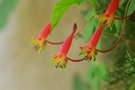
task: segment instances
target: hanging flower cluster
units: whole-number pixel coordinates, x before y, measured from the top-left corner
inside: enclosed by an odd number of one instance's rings
[[[80,55],[84,55],[82,59],[75,60],[71,58],[70,59],[67,55],[69,51],[72,44],[72,40],[74,39],[75,33],[77,29],[77,27],[76,22],[73,26],[72,33],[62,42],[55,42],[47,41],[47,37],[48,37],[52,29],[52,24],[53,23],[49,22],[36,38],[32,38],[32,43],[33,47],[36,51],[40,51],[40,52],[44,51],[45,48],[47,44],[57,45],[62,44],[60,49],[58,53],[52,57],[52,62],[55,66],[61,70],[66,68],[68,61],[76,62],[80,62],[86,60],[90,60],[94,59],[95,61],[97,53],[100,52],[104,53],[109,51],[113,49],[113,48],[117,46],[116,45],[112,48],[107,50],[99,50],[97,49],[97,45],[99,41],[103,30],[105,26],[109,26],[110,27],[114,21],[115,19],[120,20],[122,20],[128,18],[128,17],[121,18],[117,18],[115,17],[115,13],[118,7],[119,3],[120,0],[112,0],[109,5],[104,14],[100,15],[99,16],[99,26],[98,24],[97,28],[91,37],[89,41],[86,46],[82,47],[81,45],[80,50]]]

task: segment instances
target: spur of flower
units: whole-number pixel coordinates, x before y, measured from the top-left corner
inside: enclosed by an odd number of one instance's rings
[[[58,54],[54,55],[52,59],[52,63],[58,68],[61,70],[66,68],[66,66],[68,62],[68,60],[67,55],[71,45],[72,41],[73,38],[77,28],[77,26],[78,25],[74,24],[72,33],[68,36],[61,46],[60,51],[59,50]]]
[[[93,59],[94,59],[95,61],[97,52],[96,47],[100,38],[104,25],[102,25],[104,24],[100,25],[96,31],[94,32],[87,45],[83,47],[80,47],[81,50],[80,55],[85,54],[86,55],[86,59],[90,60]]]
[[[33,47],[36,51],[40,51],[41,52],[45,49],[46,45],[46,39],[50,33],[51,31],[51,23],[48,23],[42,30],[39,35],[35,38],[32,38],[32,42],[31,42],[33,46]]]
[[[109,26],[113,23],[114,19],[114,15],[117,9],[119,4],[119,0],[112,0],[109,5],[106,11],[103,15],[99,15],[99,23],[101,23],[101,25],[104,21],[108,21],[105,23]]]

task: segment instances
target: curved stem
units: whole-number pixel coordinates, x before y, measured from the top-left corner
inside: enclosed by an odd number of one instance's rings
[[[112,47],[106,50],[102,50],[96,49],[98,52],[105,53],[110,51],[116,47],[120,42],[122,39],[124,35],[122,33],[119,39],[118,39]]]
[[[61,42],[54,42],[46,40],[46,43],[48,43],[52,45],[58,45],[63,43],[63,41]]]
[[[59,42],[54,42],[46,40],[46,43],[48,43],[52,45],[58,45],[63,43],[65,41]],[[72,35],[73,34],[76,32],[77,28],[77,27],[76,23],[74,23]]]
[[[116,47],[120,42],[122,39],[124,35],[125,37],[125,28],[126,20],[125,18],[122,26],[122,31],[120,37],[110,49],[104,50],[98,50],[98,49],[96,50],[102,53],[105,53],[110,51]],[[128,3],[127,3],[125,12],[124,17],[128,16],[126,15],[127,13],[129,4],[131,0],[128,0]],[[131,13],[131,15],[132,15],[132,14]]]
[[[67,59],[73,62],[80,62],[85,60],[87,58],[77,59],[77,60],[67,57]]]
[[[114,18],[118,20],[123,20],[128,18],[132,16],[133,14],[133,13],[129,15],[122,18],[116,17]]]

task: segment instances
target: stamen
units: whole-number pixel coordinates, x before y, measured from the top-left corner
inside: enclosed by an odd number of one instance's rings
[[[105,53],[110,51],[116,47],[120,42],[125,34],[125,29],[126,19],[124,19],[124,22],[122,27],[122,31],[120,37],[116,42],[110,49],[104,50],[98,50],[98,49],[96,50],[102,53]],[[129,4],[131,0],[128,0],[128,2],[126,6],[125,15],[123,16],[128,17],[126,15],[127,13]],[[134,13],[130,14],[133,15],[134,15]]]

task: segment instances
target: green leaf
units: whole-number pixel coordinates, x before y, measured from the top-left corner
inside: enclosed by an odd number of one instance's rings
[[[115,20],[114,24],[115,24],[117,32],[121,32],[123,23],[123,21],[121,21]]]
[[[98,0],[88,0],[88,2],[94,6],[96,5],[96,1]]]
[[[81,78],[78,74],[75,74],[74,78],[73,79],[73,90],[88,90],[86,89],[87,87],[86,83],[83,82]]]
[[[133,40],[135,40],[135,29],[134,31],[135,27],[135,22],[133,22],[129,20],[127,20],[126,30],[126,34],[125,32],[126,36],[125,34],[126,39]]]
[[[94,17],[95,15],[96,17],[96,13],[94,8],[93,8],[89,10],[88,10],[85,16],[85,20],[87,20],[87,21]]]
[[[102,31],[109,33],[114,34],[115,34],[117,30],[116,26],[114,25],[116,24],[112,24],[111,27],[106,26],[105,29],[105,30]]]
[[[15,7],[16,3],[17,0],[2,0],[0,3],[0,28],[3,28],[5,25],[8,19],[8,17],[10,14],[10,13],[14,7]]]
[[[95,17],[91,19],[88,23],[84,29],[84,35],[85,33],[84,38],[87,42],[88,41],[96,29],[98,25],[98,19],[99,18]]]
[[[128,10],[128,15],[132,13],[133,13],[133,12],[135,9],[135,0],[131,0]]]
[[[78,4],[78,5],[84,1],[85,0],[60,0],[56,5],[55,3],[53,10],[51,19],[52,23],[52,28],[54,28],[57,24],[66,10],[68,10],[68,8],[72,5]]]
[[[109,73],[108,68],[105,63],[97,61],[96,61],[94,62],[90,65],[90,66],[88,70],[87,75],[90,81],[90,83],[92,90],[100,90],[100,85],[102,80],[108,80],[109,78]]]

